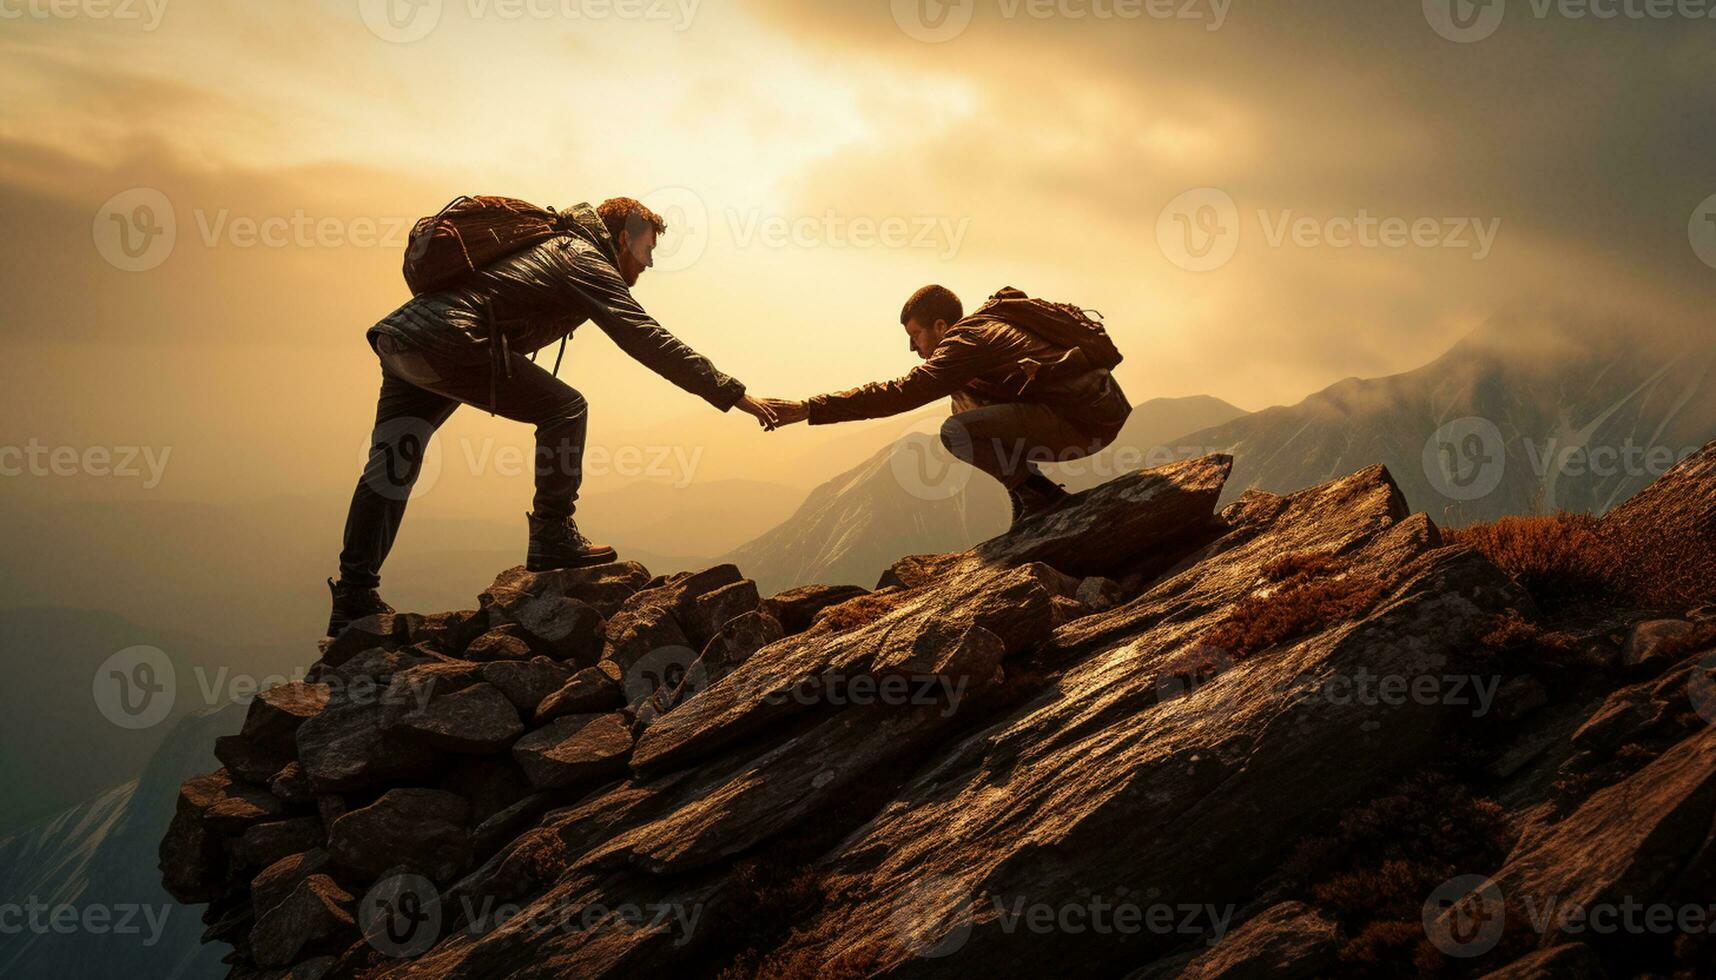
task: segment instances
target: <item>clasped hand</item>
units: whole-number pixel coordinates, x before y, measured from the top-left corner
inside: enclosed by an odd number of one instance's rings
[[[762,428],[771,431],[781,426],[808,420],[808,406],[806,402],[783,399],[767,398],[758,399],[746,394],[736,403],[736,407],[757,419]]]

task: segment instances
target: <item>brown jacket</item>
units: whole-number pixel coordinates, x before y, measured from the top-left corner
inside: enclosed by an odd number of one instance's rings
[[[930,357],[901,379],[872,383],[838,393],[815,396],[809,401],[809,423],[820,424],[893,416],[952,395],[955,411],[1008,402],[1040,403],[1056,408],[1072,424],[1090,434],[1112,437],[1128,416],[1131,407],[1108,371],[1093,368],[1081,350],[1058,347],[1028,332],[992,317],[973,316],[954,324]]]
[[[489,336],[491,319],[512,352],[527,353],[560,340],[586,321],[594,322],[623,351],[662,377],[726,412],[745,394],[745,385],[722,372],[655,321],[636,301],[618,271],[615,247],[596,212],[583,203],[565,212],[575,221],[570,232],[495,262],[479,271],[469,286],[416,296],[370,329],[370,335],[389,334],[405,346],[479,363],[493,354]]]

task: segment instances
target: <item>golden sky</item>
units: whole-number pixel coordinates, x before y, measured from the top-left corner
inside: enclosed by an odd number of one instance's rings
[[[867,0],[376,0],[0,0],[0,207],[6,443],[174,445],[179,456],[165,491],[184,496],[334,491],[352,480],[378,380],[362,331],[406,297],[398,269],[404,227],[459,193],[499,193],[560,205],[626,193],[659,204],[674,226],[636,295],[666,326],[761,394],[802,396],[902,373],[913,363],[896,323],[899,304],[916,285],[939,280],[974,304],[1003,284],[1101,309],[1129,359],[1121,373],[1133,398],[1211,394],[1250,409],[1291,402],[1342,378],[1403,372],[1432,359],[1473,326],[1520,309],[1602,310],[1652,333],[1704,328],[1716,263],[1716,222],[1706,265],[1695,244],[1716,187],[1716,20],[1585,19],[1517,0],[1492,36],[1462,42],[1437,33],[1433,0],[1422,3],[1067,0]],[[652,378],[591,327],[575,340],[563,375],[590,397],[596,441],[677,440],[705,453],[709,474],[792,479],[783,463],[842,433],[801,428],[767,437]],[[448,427],[451,437],[528,445],[529,432],[466,410]],[[171,232],[135,256],[124,251],[140,214]],[[1232,252],[1188,247],[1213,227]],[[455,501],[489,509],[480,487]]]

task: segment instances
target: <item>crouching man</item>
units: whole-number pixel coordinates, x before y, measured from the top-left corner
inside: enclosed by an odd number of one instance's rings
[[[1013,288],[1003,289],[967,318],[959,297],[941,285],[929,285],[915,292],[903,307],[900,319],[914,352],[924,361],[905,376],[807,400],[772,402],[779,425],[806,420],[812,425],[893,416],[951,395],[953,413],[941,429],[941,441],[954,456],[994,477],[1010,494],[1015,524],[1051,510],[1068,494],[1036,468],[1043,462],[1062,462],[1091,455],[1112,443],[1132,408],[1110,372],[1122,359],[1101,325],[1075,306],[1034,299]]]

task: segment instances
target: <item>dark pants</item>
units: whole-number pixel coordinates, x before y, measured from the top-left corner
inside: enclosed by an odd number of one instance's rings
[[[412,491],[417,482],[431,437],[461,403],[490,409],[492,373],[487,355],[480,352],[467,359],[416,351],[385,335],[375,336],[383,373],[367,463],[351,499],[340,560],[341,581],[369,589],[378,586],[380,569],[392,547]],[[509,374],[495,379],[493,411],[500,416],[536,426],[535,514],[562,519],[572,513],[580,483],[587,424],[587,402],[578,392],[522,355],[512,354]]]
[[[1093,436],[1082,431],[1048,405],[1026,403],[1006,403],[972,409],[952,415],[941,427],[941,441],[952,455],[990,475],[1011,491],[1035,472],[1033,464],[1064,462],[1095,454],[1112,442],[1115,435]]]

